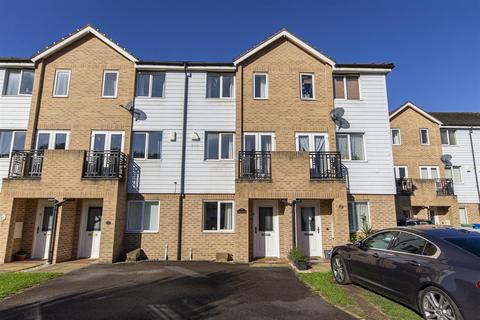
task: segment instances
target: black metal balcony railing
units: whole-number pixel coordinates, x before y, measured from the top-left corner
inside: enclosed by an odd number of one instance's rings
[[[414,188],[413,183],[411,178],[397,178],[396,180],[396,184],[397,194],[400,195],[409,195],[413,194]]]
[[[441,178],[443,179],[437,179],[435,180],[436,188],[436,192],[438,196],[453,196],[454,194],[453,180],[451,179],[447,179]]]
[[[83,178],[116,179],[121,179],[124,177],[124,173],[126,165],[126,155],[119,151],[86,151],[85,156],[83,172]]]
[[[41,178],[44,155],[43,150],[24,150],[22,151],[13,151],[11,157],[8,177],[12,179],[36,179]]]
[[[239,168],[239,178],[246,179],[262,179],[266,180],[271,179],[271,152],[255,151],[239,151],[239,163],[238,161]]]
[[[310,152],[310,178],[313,179],[325,180],[334,179],[345,179],[344,171],[342,165],[340,153],[336,152]]]

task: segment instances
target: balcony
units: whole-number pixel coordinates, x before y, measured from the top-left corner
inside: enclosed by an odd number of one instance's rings
[[[414,186],[411,178],[398,178],[397,177],[396,182],[397,195],[403,195],[405,196],[412,195],[414,190]]]
[[[126,163],[126,155],[119,151],[86,151],[85,154],[83,173],[82,177],[86,179],[123,179],[125,173]]]
[[[322,180],[341,179],[345,179],[345,171],[342,165],[341,158],[340,154],[336,152],[310,152],[310,179],[315,180]]]
[[[43,150],[25,150],[23,151],[13,151],[11,156],[8,177],[10,179],[37,179],[41,178],[44,156]]]
[[[240,179],[265,180],[269,180],[272,178],[271,173],[271,152],[253,151],[240,151],[238,164],[239,166],[238,171]]]
[[[453,180],[451,179],[437,179],[435,180],[436,192],[437,196],[453,196],[454,194]]]

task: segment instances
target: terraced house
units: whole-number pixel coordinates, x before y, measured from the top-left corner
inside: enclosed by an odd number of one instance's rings
[[[415,218],[430,220],[436,224],[453,225],[480,223],[480,213],[479,209],[480,199],[479,167],[480,159],[480,113],[466,112],[427,112],[411,102],[407,102],[392,112],[390,117],[397,189],[396,205],[398,219]]]
[[[393,64],[340,64],[286,30],[282,30],[228,63],[142,61],[91,26],[87,25],[27,59],[0,59],[0,79],[3,90],[0,99],[0,174],[2,179],[0,197],[0,262],[10,262],[18,250],[25,250],[31,259],[49,259],[52,263],[79,258],[90,258],[105,262],[116,262],[129,250],[142,248],[150,259],[209,260],[222,257],[244,262],[263,257],[285,257],[291,247],[300,246],[309,257],[325,257],[333,245],[343,243],[366,223],[381,228],[395,225],[395,182],[388,109],[386,76],[393,68]]]

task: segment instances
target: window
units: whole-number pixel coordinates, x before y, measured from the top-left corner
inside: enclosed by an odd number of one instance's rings
[[[164,97],[165,83],[165,72],[138,72],[136,82],[136,97]]]
[[[405,166],[395,166],[394,169],[395,174],[395,178],[400,179],[404,178],[408,178],[408,168]]]
[[[162,136],[162,132],[133,132],[133,157],[136,159],[161,159]]]
[[[454,183],[459,184],[463,183],[462,182],[461,166],[454,166],[452,167],[445,168],[445,178],[450,179],[452,179]]]
[[[126,228],[127,232],[158,232],[159,226],[160,205],[159,201],[136,201],[129,201],[128,206],[127,219]]]
[[[205,160],[222,160],[233,159],[233,133],[223,133],[207,132],[205,140]]]
[[[67,149],[69,141],[69,131],[42,131],[37,132],[36,148],[37,150],[54,149],[58,150],[61,149]]]
[[[4,95],[30,95],[32,94],[34,75],[34,70],[26,69],[10,69],[6,71],[5,82]]]
[[[440,129],[441,137],[441,143],[444,145],[456,145],[456,130],[454,129]]]
[[[421,145],[429,145],[429,134],[428,129],[420,129],[420,141]]]
[[[233,231],[233,203],[228,201],[205,201],[203,204],[203,231],[208,232]]]
[[[297,151],[304,152],[323,152],[328,150],[328,139],[326,134],[304,133],[296,133],[296,141]]]
[[[368,202],[349,202],[348,206],[349,220],[349,227],[351,232],[355,232],[360,230],[365,224],[370,226],[370,221],[369,206]]]
[[[124,136],[124,132],[120,131],[93,131],[91,139],[91,151],[123,151]]]
[[[391,129],[392,141],[392,145],[399,145],[401,144],[401,140],[400,129]]]
[[[439,171],[438,167],[432,166],[421,166],[420,169],[420,178],[423,179],[438,179],[439,177]]]
[[[206,98],[234,98],[234,74],[219,74],[207,73],[207,87]]]
[[[467,209],[465,208],[459,208],[459,212],[460,220],[461,224],[468,224],[468,218]]]
[[[25,143],[25,131],[12,131],[0,130],[0,158],[6,158],[10,157],[11,152],[15,150],[23,150]]]
[[[274,143],[275,139],[274,133],[256,133],[250,132],[252,133],[244,133],[244,151],[249,151],[251,152],[256,151],[260,151],[267,152],[274,151],[275,147]]]
[[[413,254],[422,255],[426,244],[426,240],[410,233],[400,232],[395,241],[390,249],[394,251]]]
[[[333,81],[334,79],[334,95],[335,99],[357,100],[361,100],[360,99],[359,76],[334,76]]]
[[[387,249],[392,241],[394,239],[395,239],[396,232],[392,231],[387,231],[385,232],[381,232],[371,236],[363,241],[363,245],[367,248],[376,249]]]
[[[301,99],[307,100],[311,100],[315,99],[314,80],[314,75],[312,74],[307,74],[301,73],[300,76],[300,91]]]
[[[68,96],[69,88],[70,77],[71,71],[69,70],[56,70],[55,77],[54,89],[53,94],[54,97],[66,97]]]
[[[268,74],[266,73],[254,73],[254,99],[268,99]]]
[[[108,71],[104,71],[103,82],[102,97],[109,98],[116,98],[117,96],[118,82],[118,71],[114,71],[110,70]]]
[[[364,139],[362,134],[354,133],[356,134],[337,134],[337,148],[338,152],[340,152],[342,160],[348,160],[346,161],[353,160],[357,161],[360,160],[365,160]]]

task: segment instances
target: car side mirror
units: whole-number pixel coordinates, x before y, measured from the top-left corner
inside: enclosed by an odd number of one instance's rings
[[[358,241],[354,243],[355,246],[360,249],[363,249],[363,243],[362,241]]]

